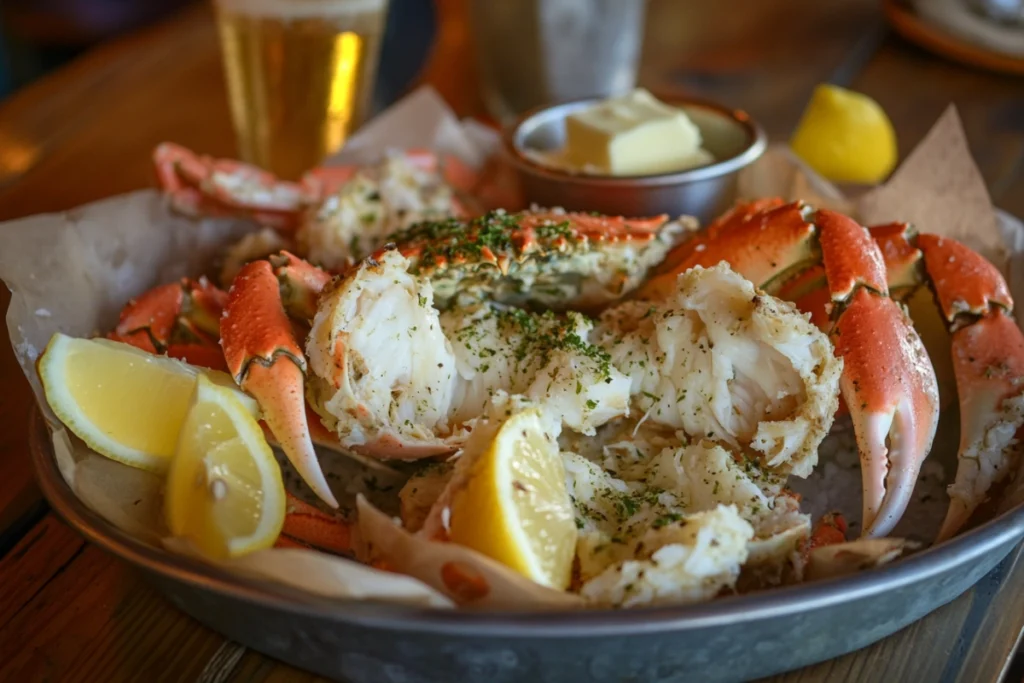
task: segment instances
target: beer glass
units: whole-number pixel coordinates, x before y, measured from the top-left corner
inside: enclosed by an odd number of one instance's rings
[[[370,106],[389,0],[216,0],[215,5],[229,99],[241,160],[260,166],[283,178],[294,180],[339,149],[355,128],[363,122]]]

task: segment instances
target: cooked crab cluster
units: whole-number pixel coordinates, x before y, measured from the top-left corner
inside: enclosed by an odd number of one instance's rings
[[[237,212],[241,198],[224,189],[257,186],[245,211],[268,227],[235,247],[232,282],[218,330],[226,364],[240,386],[256,398],[271,431],[305,482],[324,502],[337,506],[312,444],[311,431],[330,430],[329,444],[376,460],[428,461],[400,493],[404,531],[425,542],[442,542],[453,488],[463,485],[458,463],[517,411],[535,410],[560,449],[579,534],[571,590],[593,604],[624,606],[687,602],[818,574],[841,553],[814,552],[846,540],[844,523],[821,524],[814,533],[786,479],[810,474],[842,401],[856,434],[864,484],[861,535],[868,541],[889,534],[901,518],[935,435],[939,412],[937,384],[930,357],[900,301],[929,286],[951,333],[961,419],[960,461],[942,539],[964,526],[995,485],[1011,479],[1019,467],[1017,432],[1024,422],[1024,337],[1012,317],[1012,301],[999,270],[961,244],[895,224],[867,229],[845,215],[773,199],[739,205],[694,235],[695,221],[664,216],[636,219],[551,210],[467,212],[458,199],[466,184],[436,159],[389,157],[380,166],[286,185],[254,172],[191,159],[165,171],[179,204],[192,211]],[[195,329],[189,302],[220,302],[175,290],[177,309],[159,319],[168,325],[137,325],[138,311],[127,311],[117,334],[172,353],[183,332]],[[886,561],[904,546],[887,542],[867,549],[872,561]],[[332,274],[288,252],[261,258],[284,242]],[[1019,474],[1007,488],[1004,506],[1022,497]],[[203,339],[215,316],[203,308]],[[218,172],[238,182],[218,185]]]

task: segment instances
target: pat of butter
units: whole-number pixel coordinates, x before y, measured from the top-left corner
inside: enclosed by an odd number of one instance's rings
[[[566,117],[566,161],[577,168],[613,175],[645,175],[678,171],[708,163],[715,160],[702,146],[701,132],[683,111],[660,102],[644,89],[638,89],[627,95],[609,100]]]

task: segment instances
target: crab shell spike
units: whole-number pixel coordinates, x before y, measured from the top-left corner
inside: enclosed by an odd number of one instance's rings
[[[1015,446],[1017,433],[1024,420],[1024,335],[1011,317],[998,308],[993,313],[953,332],[952,349],[961,418],[961,434],[958,466],[954,484],[949,487],[951,503],[937,541],[948,539],[960,529],[983,500],[990,487],[1010,475],[1013,462],[1005,460],[1005,452]]]
[[[987,312],[993,303],[1009,311],[1013,309],[1013,301],[1006,283],[998,269],[979,254],[957,241],[930,234],[921,234],[916,241],[924,254],[925,266],[932,281],[943,314],[947,322],[955,325],[957,317],[961,314],[981,315]]]
[[[866,286],[883,296],[888,296],[887,274],[881,252],[872,239],[870,233],[853,219],[833,211],[821,209],[816,212],[814,219],[819,229],[819,239],[829,288],[833,301],[844,301],[860,286]]]
[[[305,357],[292,332],[292,326],[283,305],[277,276],[268,261],[260,260],[244,265],[228,293],[228,303],[221,324],[221,342],[229,370],[241,388],[255,398],[263,413],[263,418],[300,476],[320,498],[332,507],[339,507],[320,467],[309,433],[304,390]]]

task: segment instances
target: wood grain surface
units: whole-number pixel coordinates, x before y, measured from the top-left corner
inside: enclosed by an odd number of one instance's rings
[[[734,0],[724,12],[719,4],[650,0],[641,82],[652,89],[685,91],[717,99],[752,112],[775,139],[786,140],[814,86],[826,81],[859,89],[880,101],[894,121],[902,154],[912,149],[949,101],[957,103],[974,153],[997,206],[1024,217],[1024,81],[943,61],[889,33],[876,1]],[[125,564],[88,545],[47,510],[34,483],[27,455],[27,416],[33,399],[6,340],[0,349],[0,681],[115,681],[298,682],[318,679],[230,642],[176,610]],[[149,151],[162,140],[172,140],[214,155],[233,156],[235,150],[212,14],[200,3],[168,21],[98,49],[21,92],[0,107],[0,220],[68,209],[96,199],[153,185]],[[933,614],[867,649],[770,680],[776,683],[832,681],[1020,681],[1024,672],[1007,669],[1024,624],[1024,560],[1019,549],[973,589]],[[473,68],[473,42],[462,0],[437,0],[443,22],[421,80],[434,85],[461,115],[483,115]],[[0,292],[0,307],[7,310],[7,290]]]

